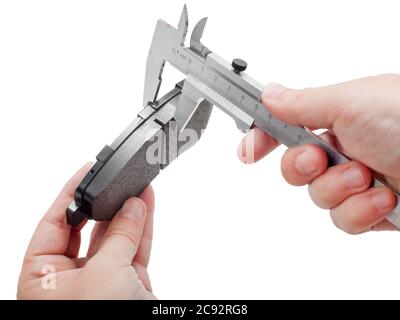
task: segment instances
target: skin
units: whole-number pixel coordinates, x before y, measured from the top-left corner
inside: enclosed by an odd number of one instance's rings
[[[85,225],[86,221],[76,228],[72,228],[66,223],[65,212],[67,206],[73,199],[73,193],[84,176],[91,169],[91,164],[87,164],[77,172],[65,186],[53,204],[40,222],[31,240],[25,256],[19,281],[17,297],[22,299],[154,299],[147,270],[150,255],[153,229],[154,195],[151,187],[146,188],[139,198],[129,198],[111,222],[97,222],[92,231],[89,248],[86,256],[78,258],[80,243],[80,232]],[[46,269],[49,265],[55,268],[55,289],[47,289],[42,285],[46,275]]]
[[[265,107],[278,118],[291,124],[304,126],[310,129],[328,129],[321,136],[353,160],[348,163],[327,168],[327,157],[323,150],[313,145],[305,145],[287,150],[282,158],[281,165],[282,174],[288,183],[297,186],[308,185],[310,196],[314,203],[321,208],[330,210],[330,214],[335,225],[349,234],[356,234],[371,230],[398,230],[384,218],[396,206],[396,198],[393,192],[387,188],[370,188],[373,173],[385,180],[396,190],[400,191],[400,149],[398,144],[400,133],[400,75],[386,74],[318,88],[309,88],[300,90],[289,89],[277,84],[270,84],[263,91],[262,100]],[[277,142],[257,127],[241,141],[238,151],[239,159],[246,163],[258,161],[278,146]]]

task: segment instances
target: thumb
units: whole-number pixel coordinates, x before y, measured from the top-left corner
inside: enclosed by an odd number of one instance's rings
[[[105,256],[112,259],[115,262],[130,265],[137,252],[142,236],[146,219],[147,209],[145,204],[140,198],[129,198],[112,220],[104,236],[102,244],[98,253],[101,256]]]
[[[347,85],[341,84],[317,88],[309,88],[300,90],[290,89],[274,83],[271,83],[264,88],[262,95],[262,102],[273,115],[284,121],[294,125],[302,125],[313,129],[324,128],[331,128],[334,122],[344,107],[348,104],[349,98],[349,91],[351,91],[351,85]]]

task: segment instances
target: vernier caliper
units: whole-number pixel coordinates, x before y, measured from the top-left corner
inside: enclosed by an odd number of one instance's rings
[[[75,201],[67,208],[67,220],[72,225],[77,225],[86,217],[96,220],[110,220],[128,197],[138,196],[160,171],[180,154],[170,154],[171,145],[180,146],[186,140],[185,129],[192,129],[200,136],[202,130],[206,127],[213,105],[218,107],[233,118],[238,127],[244,132],[256,125],[279,142],[289,147],[293,147],[305,144],[314,144],[322,148],[327,154],[330,166],[349,161],[349,159],[332,146],[304,127],[290,125],[274,117],[261,103],[261,94],[263,86],[245,74],[246,62],[237,58],[230,64],[203,45],[201,39],[207,18],[203,18],[195,26],[190,39],[190,47],[185,47],[184,43],[188,28],[188,13],[185,5],[177,29],[162,20],[157,22],[147,62],[143,103],[144,109],[138,114],[138,118],[117,138],[111,146],[105,146],[97,157],[97,161],[76,190]],[[169,93],[158,99],[158,93],[161,85],[163,68],[167,62],[187,76]],[[160,161],[155,163],[148,160],[148,150],[158,133],[165,133],[159,156]],[[391,223],[400,228],[400,207],[399,194],[397,192],[397,205],[387,218]],[[375,178],[371,186],[386,186],[383,182]]]

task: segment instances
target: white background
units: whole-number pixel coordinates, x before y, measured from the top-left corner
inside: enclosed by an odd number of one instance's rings
[[[398,276],[400,235],[396,233],[373,233],[356,236],[347,235],[332,226],[328,213],[313,206],[307,195],[307,189],[288,186],[280,176],[280,158],[283,147],[256,165],[244,166],[236,158],[236,148],[241,136],[233,121],[215,108],[208,129],[199,143],[165,170],[154,183],[156,194],[155,235],[150,272],[155,294],[161,298],[400,298],[400,281]],[[105,143],[111,143],[141,108],[145,63],[156,20],[162,18],[176,27],[182,9],[183,1],[4,1],[0,2],[0,105],[1,167],[0,298],[14,298],[23,255],[35,226],[65,182],[83,163],[92,160]],[[248,74],[263,83],[276,82],[295,87],[316,86],[384,72],[399,72],[400,42],[399,6],[393,1],[204,1],[188,1],[190,31],[200,17],[209,16],[203,40],[209,48],[227,60],[238,57],[248,60]],[[164,75],[165,83],[170,86],[180,78],[174,73]],[[87,242],[90,227],[86,227],[84,236]]]

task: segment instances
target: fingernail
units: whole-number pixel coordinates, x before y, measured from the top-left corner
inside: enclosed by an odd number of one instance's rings
[[[304,152],[297,156],[295,162],[295,166],[297,170],[301,173],[305,175],[310,175],[316,172],[317,168],[311,159],[307,152],[304,151]]]
[[[359,168],[354,167],[350,167],[343,172],[342,177],[347,187],[352,188],[359,188],[363,186],[364,186],[365,182],[364,176],[363,175],[359,169]]]
[[[263,89],[262,96],[263,100],[275,100],[284,89],[286,89],[285,87],[279,84],[275,83],[270,83]]]
[[[377,209],[382,210],[386,210],[392,207],[393,205],[393,198],[391,194],[389,192],[385,191],[378,191],[372,194],[371,198],[372,203]]]
[[[119,214],[122,216],[127,217],[131,219],[136,221],[140,221],[142,218],[144,214],[146,209],[144,203],[140,200],[136,198],[131,198],[127,200],[126,200]]]

